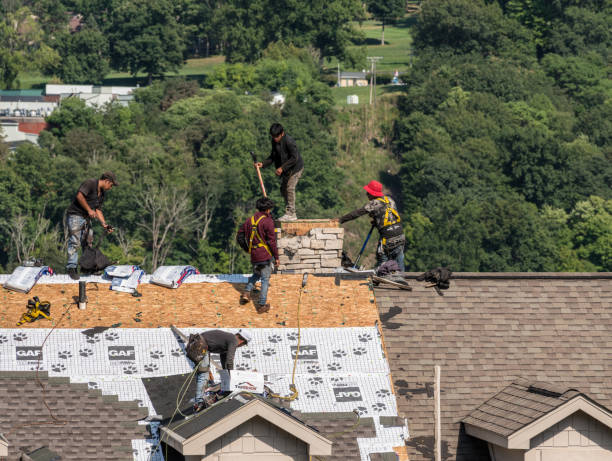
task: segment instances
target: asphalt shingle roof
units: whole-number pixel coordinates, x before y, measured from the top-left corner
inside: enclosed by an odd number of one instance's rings
[[[48,377],[46,372],[38,372],[38,380],[35,371],[8,372],[0,371],[0,425],[9,444],[9,452],[8,461],[18,461],[22,452],[26,453],[45,447],[61,456],[63,461],[91,459],[114,461],[121,460],[133,460],[131,439],[145,438],[148,426],[138,424],[138,420],[146,417],[148,413],[145,408],[140,408],[136,402],[119,402],[116,396],[103,396],[99,390],[88,389],[87,383],[70,383],[68,378]],[[38,381],[44,386],[44,402],[42,397],[43,393]]]
[[[463,422],[491,431],[499,435],[506,437],[528,425],[580,394],[580,392],[570,389],[558,389],[545,383],[534,383],[521,379],[514,382],[492,397],[463,419]]]
[[[489,460],[486,444],[465,434],[460,421],[494,395],[520,377],[535,381],[543,381],[578,389],[603,406],[612,407],[612,273],[580,274],[530,274],[526,273],[480,274],[460,274],[453,275],[451,287],[440,296],[424,282],[409,281],[414,291],[376,288],[375,293],[398,404],[399,416],[407,418],[411,437],[407,444],[410,461],[430,461],[433,457],[434,432],[432,387],[435,364],[441,366],[442,447],[444,460],[476,461]]]

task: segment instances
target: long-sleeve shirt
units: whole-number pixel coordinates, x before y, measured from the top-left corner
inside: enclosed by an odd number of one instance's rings
[[[398,222],[392,226],[389,225],[385,226],[385,212],[387,205],[382,201],[377,199],[373,199],[360,208],[346,214],[339,218],[340,225],[341,224],[367,214],[372,218],[372,222],[377,228],[382,237],[386,237],[382,242],[388,242],[389,245],[396,245],[404,241],[404,237],[401,224]],[[396,205],[392,198],[386,197],[389,200],[389,208],[396,209]]]
[[[219,330],[210,330],[201,334],[205,340],[208,346],[208,351],[212,353],[219,353],[221,362],[223,369],[232,370],[234,367],[234,358],[236,349],[238,346],[238,340],[235,334]]]
[[[288,177],[296,173],[304,168],[304,162],[298,150],[295,140],[287,134],[285,134],[278,143],[273,140],[271,142],[272,144],[270,156],[262,162],[264,168],[274,163],[276,168],[282,167],[282,176]]]
[[[276,235],[274,228],[274,223],[273,219],[258,211],[254,216],[255,223],[259,218],[263,216],[257,225],[257,232],[268,246],[272,254],[268,253],[265,247],[256,245],[260,242],[256,234],[253,239],[251,254],[251,262],[254,264],[264,262],[272,259],[279,259],[279,255],[277,246]],[[250,216],[243,224],[241,228],[249,240],[252,228],[251,220]]]

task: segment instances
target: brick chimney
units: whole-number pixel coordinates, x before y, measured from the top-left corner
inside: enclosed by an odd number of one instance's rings
[[[336,268],[341,267],[341,257],[343,245],[344,229],[339,226],[337,221],[325,219],[304,219],[290,222],[282,222],[277,230],[277,239],[279,251],[279,273],[301,273],[308,272],[315,273],[334,272]]]

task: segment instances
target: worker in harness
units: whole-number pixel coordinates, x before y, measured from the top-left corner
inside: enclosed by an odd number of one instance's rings
[[[285,214],[279,218],[279,221],[293,221],[297,220],[295,204],[295,190],[304,168],[304,162],[298,150],[295,140],[286,134],[282,125],[278,123],[273,123],[270,128],[271,146],[271,155],[262,162],[255,162],[255,167],[264,168],[272,164],[275,166],[275,174],[281,178],[281,193],[284,199],[286,207]]]
[[[265,313],[269,311],[270,305],[267,301],[267,295],[270,277],[275,265],[280,264],[273,219],[271,213],[275,202],[265,197],[257,200],[256,205],[257,211],[254,215],[247,219],[238,231],[237,240],[242,236],[248,246],[247,250],[250,254],[251,261],[253,268],[253,274],[249,279],[244,291],[241,296],[240,303],[245,304],[251,300],[251,292],[256,282],[261,279],[261,290],[257,309],[257,313]]]
[[[209,379],[210,365],[210,353],[216,353],[220,354],[221,365],[224,370],[233,370],[234,366],[234,358],[236,349],[249,343],[252,338],[250,333],[246,330],[240,329],[236,334],[220,330],[213,330],[207,331],[198,335],[191,335],[189,343],[186,345],[189,358],[193,361],[199,363],[196,378],[196,391],[195,396],[194,413],[206,408],[206,403],[204,397],[204,387],[207,383]],[[192,351],[194,345],[198,346],[199,354]]]
[[[78,280],[79,276],[77,267],[78,259],[78,248],[83,245],[86,239],[93,240],[93,232],[91,228],[91,219],[98,219],[105,230],[109,233],[114,229],[106,223],[102,210],[102,205],[105,199],[105,193],[113,187],[118,185],[115,174],[109,171],[102,174],[99,180],[94,178],[85,180],[80,186],[72,202],[66,212],[66,220],[65,225],[69,235],[67,246],[67,254],[68,258],[66,267],[68,275],[73,279]]]
[[[363,207],[353,211],[339,218],[340,224],[357,218],[367,213],[372,219],[372,223],[378,230],[380,236],[377,249],[376,258],[376,267],[389,260],[395,260],[402,272],[405,270],[404,261],[404,252],[405,238],[400,217],[393,199],[383,194],[382,189],[382,183],[373,180],[363,187],[367,194],[369,201]]]

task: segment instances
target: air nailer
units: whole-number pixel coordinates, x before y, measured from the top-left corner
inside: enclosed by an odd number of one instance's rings
[[[25,323],[31,323],[38,319],[41,316],[51,321],[50,314],[50,310],[51,304],[47,301],[40,301],[38,297],[35,296],[33,299],[29,299],[27,305],[27,311],[22,315],[21,320],[17,323],[17,327]]]

